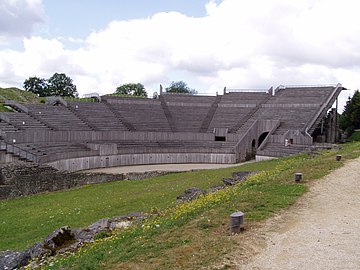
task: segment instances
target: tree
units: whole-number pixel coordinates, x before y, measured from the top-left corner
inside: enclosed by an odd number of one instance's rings
[[[48,96],[50,95],[48,87],[47,82],[45,79],[37,77],[29,77],[29,78],[25,80],[23,84],[25,91],[28,91],[33,93],[39,96]]]
[[[349,98],[346,104],[343,112],[340,118],[340,128],[345,131],[347,131],[349,136],[353,133],[355,129],[360,129],[360,94],[359,90],[356,90],[352,98],[349,97]]]
[[[173,93],[180,93],[193,94],[191,95],[197,94],[197,91],[194,89],[189,88],[185,82],[181,81],[176,81],[178,82],[172,81],[170,86],[166,88],[166,92]]]
[[[60,96],[65,97],[63,96],[72,97],[77,97],[78,95],[76,87],[73,83],[72,79],[65,74],[63,73],[56,73],[46,81],[48,81],[48,86],[50,94],[50,95],[55,96]]]
[[[61,96],[76,97],[78,96],[76,88],[76,85],[74,85],[72,79],[63,73],[54,73],[53,76],[46,80],[46,79],[35,77],[31,77],[25,80],[23,85],[25,90],[32,92],[42,97],[47,96]]]
[[[116,92],[114,93],[118,94],[129,95],[134,96],[147,97],[147,93],[143,84],[139,83],[130,83],[126,84],[123,84],[116,88]]]

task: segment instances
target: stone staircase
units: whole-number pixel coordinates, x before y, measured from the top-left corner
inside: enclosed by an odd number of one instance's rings
[[[168,122],[172,132],[177,132],[177,128],[175,122],[169,109],[163,96],[161,94],[159,97],[161,104],[163,110],[166,118]]]
[[[111,106],[111,104],[105,101],[103,102],[107,107],[117,118],[128,130],[129,131],[135,131],[135,130],[134,126],[130,123],[115,109]]]
[[[337,85],[334,90],[332,94],[330,96],[328,100],[324,105],[322,109],[319,113],[315,118],[311,124],[311,121],[308,127],[307,127],[305,131],[309,134],[312,134],[316,128],[320,123],[322,119],[326,116],[327,111],[331,108],[337,98],[343,89],[344,88],[340,85]]]
[[[221,100],[222,96],[218,95],[215,100],[213,104],[211,105],[210,109],[207,114],[200,128],[199,132],[207,132],[210,124],[213,118],[217,108],[218,108],[218,105]]]
[[[72,107],[68,105],[68,106],[65,107],[71,112],[78,118],[87,126],[88,126],[90,130],[96,130],[96,128],[80,114]]]
[[[310,151],[311,147],[310,145],[294,145],[286,146],[283,144],[271,142],[268,142],[263,148],[263,150],[258,150],[256,154],[256,155],[261,156],[279,157],[283,157],[292,155],[304,152],[306,152]]]
[[[242,119],[235,125],[231,128],[229,129],[229,133],[245,133],[253,124],[257,119],[258,121],[258,116],[262,113],[261,106],[261,105],[266,103],[271,97],[271,95],[270,95],[260,103],[253,109]]]

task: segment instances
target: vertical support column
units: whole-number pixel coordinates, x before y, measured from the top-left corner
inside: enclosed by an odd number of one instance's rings
[[[339,140],[339,128],[338,113],[338,96],[336,99],[336,103],[335,118],[335,142],[336,144]]]

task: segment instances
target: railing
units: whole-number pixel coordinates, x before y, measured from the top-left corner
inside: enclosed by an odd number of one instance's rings
[[[339,84],[320,84],[318,85],[279,85],[278,87],[279,89],[300,88],[306,88],[323,87],[335,87]]]
[[[38,157],[35,155],[25,150],[18,146],[17,146],[13,143],[8,143],[4,141],[0,141],[0,150],[4,150],[8,153],[10,153],[21,158],[23,158],[29,161],[38,162]]]
[[[214,93],[184,93],[168,92],[162,92],[161,96],[162,95],[179,95],[196,96],[217,96],[218,94],[218,92]]]
[[[338,83],[332,93],[328,98],[323,104],[321,107],[321,108],[313,118],[307,123],[304,131],[306,135],[311,136],[309,133],[309,129],[310,130],[321,115],[322,114],[323,114],[326,109],[327,111],[327,107],[331,106],[333,104],[329,105],[329,104],[334,97],[337,92],[343,86],[339,83]]]
[[[270,90],[268,89],[232,89],[224,88],[224,93],[240,92],[251,93],[262,93],[267,92]]]
[[[28,108],[21,104],[15,101],[11,100],[6,100],[4,103],[4,104],[12,107],[23,112],[28,113]]]

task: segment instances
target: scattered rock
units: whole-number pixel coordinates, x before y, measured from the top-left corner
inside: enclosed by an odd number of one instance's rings
[[[141,221],[147,218],[148,216],[147,214],[139,212],[133,212],[127,215],[123,215],[114,217],[109,220],[110,224],[110,230],[115,230],[128,227],[129,226],[135,221]]]
[[[210,188],[210,192],[215,192],[223,189],[227,186],[223,185],[214,185],[216,186],[211,186]]]
[[[113,232],[113,230],[117,230],[122,228],[126,228],[130,226],[131,224],[131,222],[129,221],[120,221],[118,222],[112,222],[110,226],[110,228]]]
[[[56,230],[44,239],[44,248],[53,251],[51,252],[55,252],[76,242],[75,235],[67,225]]]
[[[179,195],[177,198],[177,202],[190,201],[191,201],[198,198],[198,197],[202,195],[206,195],[207,192],[201,189],[197,188],[190,188],[186,190],[185,190],[183,194]]]
[[[242,171],[240,172],[235,172],[232,174],[232,178],[223,178],[222,180],[226,186],[231,186],[236,184],[240,182],[245,180],[247,176],[254,174],[254,172]]]
[[[26,250],[25,251],[29,256],[31,259],[45,256],[50,255],[51,255],[51,250],[45,248],[43,243],[38,242]]]
[[[105,231],[110,231],[110,224],[109,219],[100,219],[100,220],[90,225],[87,229],[93,233],[94,235],[100,232]]]
[[[28,264],[31,258],[27,255],[29,254],[24,251],[19,252],[17,251],[8,251],[10,250],[0,253],[0,269],[5,270],[15,269],[19,268]]]
[[[79,243],[83,243],[92,242],[94,241],[94,237],[95,233],[94,232],[87,229],[78,228],[73,230],[72,231],[74,235],[74,237]]]
[[[237,181],[232,178],[222,178],[222,180],[226,187],[227,186],[231,186],[237,183]]]
[[[246,171],[243,171],[239,172],[234,172],[232,175],[233,179],[234,179],[239,182],[245,180],[246,178],[247,177],[256,173],[257,172]]]
[[[10,251],[0,252],[0,270],[6,270],[15,269],[27,265],[35,259],[74,251],[86,243],[93,242],[95,237],[100,233],[110,233],[111,231],[130,226],[134,222],[141,221],[147,218],[148,214],[138,212],[134,212],[127,215],[116,216],[109,219],[107,218],[101,219],[85,228],[71,229],[67,226],[61,227],[46,237],[43,243],[37,243],[24,251]],[[234,184],[244,180],[249,175],[253,174],[253,172],[237,172],[232,174],[233,178],[223,178],[224,185],[220,185],[211,187],[211,193],[225,188],[226,186]],[[204,190],[194,187],[186,190],[176,198],[178,202],[191,201],[208,193]]]

